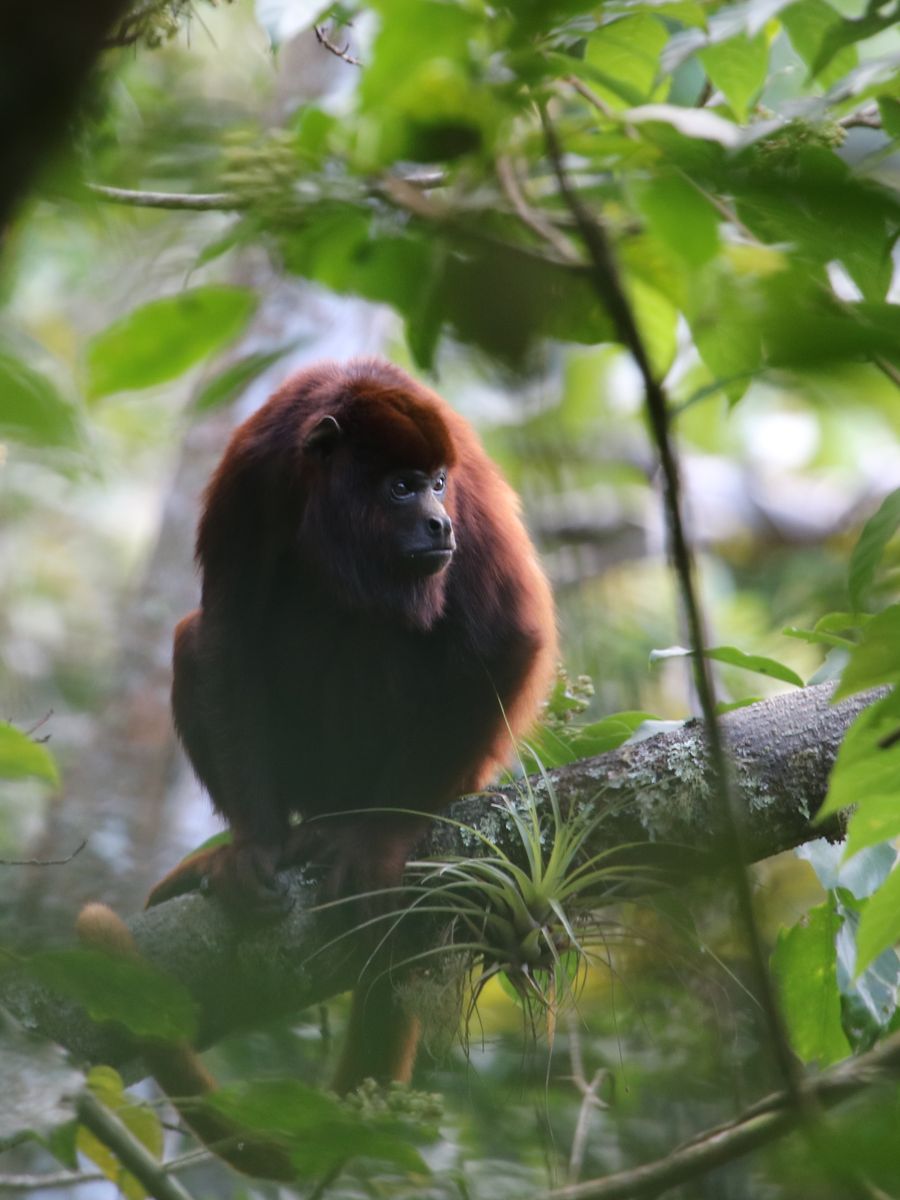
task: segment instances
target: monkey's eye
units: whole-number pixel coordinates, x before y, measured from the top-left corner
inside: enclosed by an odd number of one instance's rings
[[[446,485],[446,475],[443,471],[434,481],[432,486],[434,493],[439,495],[444,492]]]
[[[407,480],[398,477],[391,485],[391,494],[392,498],[400,500],[406,499],[413,493],[413,489]]]

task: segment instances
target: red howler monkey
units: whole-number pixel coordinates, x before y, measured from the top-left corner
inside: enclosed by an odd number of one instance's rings
[[[556,652],[552,598],[519,515],[518,499],[485,454],[471,426],[434,393],[385,361],[358,360],[342,365],[325,363],[295,374],[235,432],[206,492],[195,552],[203,575],[201,607],[181,621],[175,633],[173,707],[176,727],[197,774],[232,830],[232,843],[193,855],[153,888],[150,905],[191,889],[205,878],[224,901],[277,906],[276,869],[312,853],[330,862],[327,886],[333,896],[397,887],[408,856],[428,825],[427,818],[385,810],[443,811],[458,795],[483,788],[510,757],[513,739],[532,723],[550,680]],[[417,1035],[391,1002],[389,985],[357,989],[348,1040],[335,1085],[345,1092],[366,1078],[409,1079]]]

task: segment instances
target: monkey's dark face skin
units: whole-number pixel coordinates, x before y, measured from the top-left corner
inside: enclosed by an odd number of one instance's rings
[[[451,563],[456,546],[452,521],[444,506],[448,488],[447,470],[442,467],[433,473],[418,470],[402,470],[386,475],[381,488],[381,502],[388,506],[389,520],[393,528],[401,569],[415,577],[434,575],[447,569]]]

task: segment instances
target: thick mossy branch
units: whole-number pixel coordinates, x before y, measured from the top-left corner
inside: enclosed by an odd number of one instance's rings
[[[239,928],[214,902],[200,895],[179,898],[136,916],[128,923],[144,958],[182,982],[196,998],[201,1012],[201,1044],[211,1044],[232,1030],[297,1013],[353,986],[361,965],[352,937],[341,936],[351,914],[348,906],[316,908],[316,882],[297,869],[284,877],[293,906],[284,918],[268,925]],[[592,854],[623,845],[629,862],[663,867],[669,880],[717,868],[722,826],[703,771],[704,733],[699,721],[682,728],[551,772],[548,778],[564,814],[588,812],[597,818],[587,851]],[[735,711],[722,718],[722,728],[733,763],[740,810],[742,843],[748,862],[764,858],[823,835],[810,821],[825,797],[828,776],[843,735],[858,713],[875,697],[871,693],[832,705],[830,684],[804,689]],[[8,976],[0,984],[0,999],[25,1023],[71,1048],[81,1058],[117,1063],[131,1056],[131,1046],[108,1028],[97,1028],[77,1009],[30,982]],[[439,820],[421,854],[478,856],[484,849],[470,827],[480,830],[512,858],[521,857],[521,844],[498,798],[521,804],[522,784],[458,802],[447,815],[464,827]],[[539,804],[546,803],[547,780],[530,781]]]

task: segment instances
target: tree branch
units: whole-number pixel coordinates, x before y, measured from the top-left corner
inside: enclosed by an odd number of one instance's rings
[[[133,1174],[148,1194],[159,1200],[191,1200],[189,1193],[166,1170],[120,1120],[117,1116],[104,1106],[90,1092],[86,1091],[77,1099],[76,1108],[79,1121],[112,1151],[118,1161]]]
[[[635,1200],[642,1197],[655,1197],[664,1191],[737,1159],[797,1127],[801,1117],[787,1092],[778,1092],[755,1104],[733,1122],[703,1132],[662,1159],[599,1179],[555,1189],[544,1200]],[[900,1070],[900,1034],[896,1033],[867,1054],[844,1062],[801,1085],[808,1098],[823,1109],[831,1108],[877,1082],[895,1081]]]
[[[134,917],[129,923],[142,956],[186,985],[200,1009],[200,1045],[209,1045],[234,1030],[293,1015],[353,986],[361,969],[360,950],[346,934],[347,914],[343,907],[316,908],[316,881],[298,869],[283,876],[293,906],[277,924],[244,928],[230,921],[218,904],[199,895],[181,897]],[[719,808],[705,771],[706,741],[702,724],[693,720],[680,729],[550,772],[548,778],[564,814],[592,814],[598,820],[587,853],[627,845],[629,862],[651,864],[673,882],[720,869],[724,835]],[[830,705],[831,685],[819,685],[736,710],[721,719],[722,732],[731,757],[743,852],[748,860],[758,860],[823,835],[810,821],[826,795],[828,776],[843,735],[857,714],[876,697],[873,692]],[[21,1019],[88,1060],[120,1065],[134,1056],[134,1046],[122,1033],[91,1023],[81,1010],[24,977],[8,973],[0,982],[0,1001]],[[492,794],[460,800],[448,813],[454,820],[481,830],[513,858],[522,851],[496,798],[515,803],[522,791],[511,785]],[[478,854],[478,840],[451,823],[438,821],[422,851],[442,858]],[[532,779],[537,805],[546,803],[548,781]],[[415,931],[423,949],[432,944],[433,930]]]

